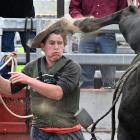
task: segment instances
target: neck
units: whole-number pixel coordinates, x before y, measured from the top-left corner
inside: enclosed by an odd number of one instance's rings
[[[92,26],[99,25],[101,27],[102,27],[112,24],[118,24],[120,20],[121,14],[123,11],[124,10],[120,10],[120,11],[114,13],[110,15],[106,16],[102,18],[96,19],[95,21],[95,25]]]
[[[48,69],[49,68],[51,68],[54,64],[56,62],[54,62],[50,60],[46,57],[45,57]]]

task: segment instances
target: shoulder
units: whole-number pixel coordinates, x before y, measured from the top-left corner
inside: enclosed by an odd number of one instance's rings
[[[36,59],[31,61],[24,66],[27,67],[28,67],[37,63],[38,59],[41,59],[39,58]]]
[[[72,65],[76,67],[79,67],[80,69],[80,64],[71,59],[67,57],[63,56],[63,60],[64,58],[67,62],[67,65]]]
[[[31,61],[30,62],[26,64],[24,69],[26,70],[26,69],[30,70],[31,69],[36,69],[34,68],[38,67],[38,60],[40,59],[42,62],[43,57],[40,57],[36,59]]]
[[[67,57],[63,56],[63,59],[67,59],[65,60],[67,61],[65,67],[63,67],[67,70],[72,71],[70,72],[75,71],[80,72],[81,71],[81,67],[80,64]]]

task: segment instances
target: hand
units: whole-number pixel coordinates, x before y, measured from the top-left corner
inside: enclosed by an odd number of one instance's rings
[[[17,72],[9,72],[9,74],[11,74],[10,80],[13,84],[19,82],[24,84],[28,84],[28,83],[31,78],[31,77],[28,76],[23,73]]]

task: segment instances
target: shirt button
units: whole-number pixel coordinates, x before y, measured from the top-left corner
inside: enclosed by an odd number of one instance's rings
[[[97,15],[99,15],[98,11],[96,14]]]
[[[99,5],[98,3],[97,7],[101,6]]]

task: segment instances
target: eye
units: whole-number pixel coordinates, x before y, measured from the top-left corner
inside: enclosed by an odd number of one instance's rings
[[[57,44],[59,45],[63,45],[64,44],[63,41],[58,41]]]
[[[48,43],[51,45],[55,45],[55,42],[52,41]]]
[[[55,45],[55,41],[48,41],[48,44],[51,45]]]

